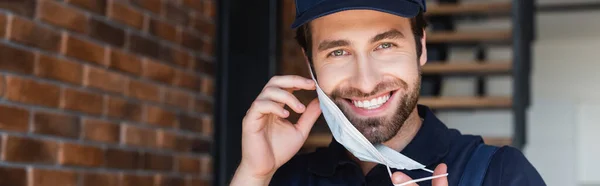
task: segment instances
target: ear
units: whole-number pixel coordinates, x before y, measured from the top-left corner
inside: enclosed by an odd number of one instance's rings
[[[426,41],[427,35],[424,29],[422,40],[421,38],[421,42],[422,50],[421,48],[422,53],[419,59],[420,59],[420,65],[422,66],[426,64],[427,60],[427,52]]]

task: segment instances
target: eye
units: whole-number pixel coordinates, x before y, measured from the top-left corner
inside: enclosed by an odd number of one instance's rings
[[[329,56],[334,56],[334,57],[346,55],[349,53],[343,50],[339,49],[337,50],[336,50],[330,53]]]
[[[391,43],[384,43],[380,45],[376,48],[379,49],[385,49],[390,48],[396,45],[393,44]]]

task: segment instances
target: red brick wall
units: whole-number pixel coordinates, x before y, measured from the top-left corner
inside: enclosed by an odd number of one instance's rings
[[[212,142],[213,120],[212,116],[215,68],[213,49],[216,3],[212,0],[13,0],[0,2],[0,185],[23,186],[195,186],[211,184],[212,159],[209,153]]]

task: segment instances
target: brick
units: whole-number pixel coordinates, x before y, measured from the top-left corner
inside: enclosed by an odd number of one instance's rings
[[[134,34],[130,34],[129,37],[129,50],[135,53],[147,56],[154,58],[158,58],[159,56],[159,49],[160,47],[158,42],[149,38]]]
[[[204,29],[202,30],[202,34],[203,33],[207,36],[211,38],[215,38],[216,37],[215,33],[216,31],[216,27],[215,23],[209,22],[204,25]]]
[[[134,151],[128,151],[114,148],[110,148],[105,151],[106,168],[123,169],[129,170],[136,169],[143,169],[144,163],[144,157],[141,153]]]
[[[204,117],[203,120],[203,126],[202,130],[204,135],[211,137],[212,137],[213,133],[213,127],[214,125],[212,117]]]
[[[79,144],[67,143],[62,143],[59,154],[59,164],[64,165],[82,166],[93,167],[98,167],[104,165],[104,152],[101,148],[92,146],[84,146]]]
[[[154,177],[150,176],[146,176],[130,175],[122,175],[121,179],[120,186],[153,186],[155,185],[154,181]]]
[[[157,186],[184,186],[185,182],[185,180],[181,177],[172,177],[164,175],[157,175],[156,178],[157,182]]]
[[[76,58],[81,60],[88,61],[104,65],[106,65],[105,54],[105,47],[93,42],[85,40],[75,37],[69,35],[66,40],[67,44],[66,43],[66,48],[65,55]]]
[[[127,96],[143,100],[158,102],[160,101],[160,90],[158,85],[151,84],[136,80],[131,80],[128,86],[128,94]]]
[[[190,152],[192,149],[192,139],[188,137],[184,136],[177,136],[176,139],[176,150],[182,152]]]
[[[24,109],[5,105],[0,105],[0,130],[4,130],[21,132],[25,132],[28,130],[29,116],[29,111]]]
[[[146,105],[145,107],[146,111],[146,115],[145,122],[155,125],[166,127],[175,127],[177,124],[177,119],[175,115],[175,114],[160,107],[156,106]]]
[[[196,15],[191,22],[192,23],[191,27],[195,30],[205,35],[211,37],[209,38],[214,38],[215,36],[215,24],[207,20],[207,18],[200,16]]]
[[[215,64],[212,62],[207,61],[199,58],[196,58],[196,71],[199,72],[204,73],[208,75],[213,76],[215,75]]]
[[[192,139],[191,145],[192,143],[192,149],[191,149],[193,153],[210,153],[211,149],[211,142],[203,139],[197,138],[193,139]]]
[[[34,71],[34,60],[35,54],[30,51],[14,48],[0,43],[0,56],[2,56],[0,59],[0,70],[4,70],[26,74],[32,74]]]
[[[177,144],[176,138],[176,134],[172,132],[170,132],[163,130],[159,130],[157,133],[157,145],[159,148],[168,149],[174,150],[176,147],[176,142]]]
[[[171,51],[171,59],[166,61],[171,61],[171,62],[180,66],[186,68],[190,66],[190,60],[192,57],[189,52],[179,49],[175,49],[174,47]]]
[[[64,186],[76,186],[77,184],[78,176],[76,172],[60,170],[56,170],[42,169],[35,168],[30,170],[30,182],[31,180],[30,186],[55,186],[59,185]]]
[[[165,10],[165,17],[170,21],[178,24],[183,25],[187,24],[189,21],[189,17],[186,11],[183,9],[172,3],[166,3]]]
[[[171,63],[175,63],[171,60],[173,60],[173,55],[172,53],[173,47],[168,45],[161,45],[159,49],[160,53],[159,56],[159,60]]]
[[[142,107],[140,104],[128,101],[124,99],[116,97],[110,97],[108,98],[107,111],[107,115],[110,117],[128,120],[130,121],[134,121],[138,122],[142,120]]]
[[[186,180],[186,186],[209,186],[213,184],[208,180],[205,180],[198,178],[191,177]]]
[[[90,87],[106,91],[120,94],[124,93],[127,80],[124,76],[118,73],[110,72],[103,68],[99,68],[90,66],[85,66],[85,70],[84,85]]]
[[[173,161],[174,161],[172,156],[156,154],[146,152],[144,155],[144,169],[149,170],[157,170],[168,171],[173,170]]]
[[[161,14],[164,4],[162,0],[130,0],[130,1],[132,4],[142,8],[150,11],[156,14]]]
[[[61,43],[61,37],[59,32],[39,25],[27,19],[15,16],[12,16],[12,22],[10,28],[9,39],[16,42],[33,47],[38,48],[45,50],[57,52],[59,51]]]
[[[194,34],[193,34],[189,31],[186,31],[182,32],[182,39],[181,44],[186,47],[194,50],[195,51],[202,51],[203,44],[203,40],[198,36]]]
[[[26,169],[22,168],[4,167],[0,167],[0,185],[11,186],[28,186],[27,183],[27,174]]]
[[[98,115],[102,114],[103,110],[103,96],[95,93],[85,92],[73,89],[65,89],[62,102],[62,108],[69,110],[77,111],[86,113],[91,114]]]
[[[3,14],[0,14],[0,37],[4,37],[6,34],[6,32],[8,21],[7,15]]]
[[[142,62],[141,59],[134,55],[132,55],[123,51],[115,49],[111,49],[110,52],[110,63],[109,67],[120,71],[125,72],[139,76],[141,73]]]
[[[202,42],[204,43],[203,44],[202,48],[204,53],[208,55],[214,55],[214,42],[213,44],[212,40],[206,40]]]
[[[199,91],[200,83],[200,78],[195,76],[194,74],[181,71],[177,71],[174,82],[174,85],[185,88],[195,91]]]
[[[122,139],[122,143],[129,145],[145,147],[155,147],[156,145],[156,133],[157,132],[152,129],[139,127],[132,125],[122,125],[121,128],[123,134],[124,132],[124,139]]]
[[[142,76],[149,79],[156,81],[162,82],[167,84],[171,84],[173,82],[175,75],[175,69],[167,65],[151,60],[148,59],[144,61],[144,63],[145,67]]]
[[[207,174],[211,174],[213,171],[213,164],[211,156],[204,156],[200,158],[200,170],[201,174],[205,175]]]
[[[178,90],[174,89],[170,89],[166,91],[165,96],[165,102],[170,105],[178,107],[185,110],[189,108],[189,106],[192,101],[192,95],[183,91]]]
[[[213,96],[214,92],[214,80],[211,78],[204,78],[202,79],[201,92],[208,96]]]
[[[196,112],[212,114],[213,110],[212,108],[212,104],[208,101],[204,99],[196,99],[195,103],[195,107],[194,107]]]
[[[118,143],[120,135],[119,124],[101,120],[93,119],[84,119],[82,123],[83,123],[82,130],[83,139],[88,140],[101,142],[112,143]]]
[[[5,95],[6,99],[13,101],[25,103],[29,104],[40,105],[50,107],[58,107],[60,94],[60,87],[44,83],[37,82],[30,79],[25,79],[20,77],[14,76],[6,76],[6,87],[11,87],[6,89]]]
[[[199,118],[192,116],[184,114],[180,114],[178,117],[179,123],[179,128],[182,130],[199,133],[201,133],[203,125],[202,124],[203,122],[201,118]]]
[[[90,37],[117,47],[123,47],[125,42],[125,31],[122,29],[115,26],[109,24],[103,21],[95,19],[90,20],[90,34],[89,32]]]
[[[1,1],[0,3],[0,7],[1,9],[5,9],[13,13],[31,18],[35,14],[36,0],[21,0],[17,1]]]
[[[62,59],[40,54],[35,72],[37,76],[44,78],[52,79],[65,82],[70,83],[77,85],[81,85],[83,77],[83,67],[81,64]]]
[[[38,112],[34,114],[33,133],[48,135],[58,136],[68,138],[78,138],[81,130],[80,123],[78,117],[74,116],[55,113],[43,112]]]
[[[118,186],[119,182],[119,174],[103,173],[84,173],[82,176],[83,182],[82,180],[83,186]]]
[[[149,32],[154,35],[169,41],[176,43],[178,42],[177,35],[177,28],[176,26],[166,22],[156,19],[151,19],[150,21],[149,28]]]
[[[215,15],[216,9],[215,3],[211,0],[205,0],[203,5],[204,11],[203,11],[205,16],[211,19],[214,19]]]
[[[97,14],[103,15],[105,14],[106,6],[106,0],[65,0],[66,2],[85,9],[93,12]]]
[[[184,6],[189,7],[197,11],[202,12],[203,10],[202,5],[202,1],[196,0],[183,0],[182,3]]]
[[[176,171],[186,173],[199,174],[200,172],[200,159],[196,158],[198,157],[182,156],[180,156],[176,159],[178,170]]]
[[[128,25],[139,30],[141,30],[143,26],[144,19],[144,15],[140,12],[119,1],[112,0],[109,4],[109,8],[108,15],[109,18],[121,23]]]
[[[27,163],[54,164],[57,160],[58,150],[58,146],[59,146],[56,142],[48,140],[42,140],[23,137],[15,136],[3,136],[4,145],[2,153],[3,161]]]
[[[77,9],[68,7],[62,4],[52,0],[40,0],[39,3],[39,8],[37,16],[41,20],[49,23],[56,26],[65,28],[69,30],[81,33],[87,33],[87,27],[89,19],[87,15]]]
[[[5,80],[4,75],[0,74],[0,98],[2,98],[4,94],[5,84]]]

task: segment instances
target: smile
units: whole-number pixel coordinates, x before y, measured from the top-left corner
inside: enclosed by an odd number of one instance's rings
[[[352,102],[356,107],[365,109],[370,110],[376,109],[380,107],[386,103],[389,99],[390,98],[390,94],[389,93],[382,96],[370,99],[371,100],[352,100]]]

